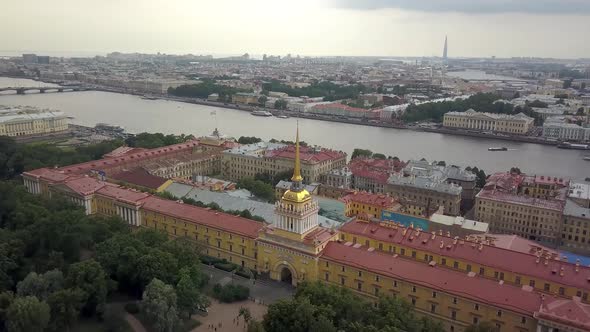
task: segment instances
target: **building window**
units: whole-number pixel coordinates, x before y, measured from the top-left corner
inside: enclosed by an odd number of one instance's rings
[[[526,318],[527,317],[521,317],[521,324],[526,324],[526,320],[527,322]]]
[[[516,276],[515,279],[516,286],[517,285],[521,285],[521,278],[520,276]]]
[[[535,280],[530,280],[529,282],[529,286],[534,288],[535,286]]]
[[[393,287],[396,288],[398,287],[398,284],[396,280],[394,280],[393,283]]]
[[[374,294],[375,296],[379,296],[379,289],[380,288],[376,287],[374,289]]]
[[[402,248],[400,250],[401,255],[404,256],[405,256],[405,250],[406,249]]]
[[[416,306],[416,300],[417,299],[413,298],[411,300],[412,305],[415,306]]]
[[[453,297],[452,302],[453,304],[457,304],[458,302],[458,301],[457,297]]]
[[[456,320],[456,316],[457,312],[454,310],[451,311],[451,316],[452,320]]]
[[[229,247],[229,251],[232,252],[233,252],[233,245],[230,244]]]
[[[377,275],[375,275],[375,281],[378,282],[380,281],[380,277]]]
[[[479,311],[479,304],[475,303],[477,304],[474,304],[474,309],[475,311]]]
[[[358,277],[362,277],[362,271],[358,271]]]
[[[431,304],[431,308],[430,309],[431,313],[436,313],[436,304]]]
[[[544,286],[544,291],[550,291],[550,285],[549,283],[545,283]]]
[[[329,274],[327,271],[325,274],[325,281],[329,281]]]
[[[329,266],[329,262],[326,261],[325,263],[325,267],[328,268]]]
[[[342,266],[341,268],[341,272],[345,272],[345,266]]]
[[[442,265],[446,265],[446,258],[442,258],[441,263]]]
[[[345,285],[345,278],[343,277],[341,277],[340,280],[341,285]]]
[[[479,271],[479,275],[483,275],[481,276],[485,275],[485,269],[482,267],[480,267]]]
[[[559,295],[563,296],[564,294],[565,296],[565,289],[562,287],[560,287],[559,290]]]
[[[416,293],[416,286],[412,286],[412,292],[415,293]]]
[[[456,261],[454,261],[453,266],[455,269],[459,269],[459,263]]]
[[[479,321],[478,317],[474,316],[472,320],[472,322],[475,326],[476,325],[480,322]]]
[[[415,260],[416,256],[416,251],[412,251],[412,255],[411,253],[412,258],[414,258]]]
[[[363,283],[359,282],[357,284],[357,289],[358,291],[362,291],[362,284]]]
[[[432,298],[436,298],[437,296],[437,295],[436,291],[433,291],[432,294]]]
[[[501,271],[499,276],[500,280],[504,280],[504,273],[502,272]]]
[[[497,312],[497,317],[502,317],[502,312],[503,311],[499,310]]]

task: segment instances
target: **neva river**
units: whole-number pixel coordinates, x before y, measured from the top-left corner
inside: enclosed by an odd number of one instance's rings
[[[431,160],[444,160],[449,164],[464,166],[478,166],[487,172],[508,170],[513,166],[518,166],[521,170],[530,174],[538,174],[579,179],[590,177],[590,162],[581,159],[590,152],[558,149],[552,146],[422,132],[347,124],[305,119],[299,119],[301,139],[307,142],[351,153],[354,148],[365,148],[403,159],[424,158]],[[296,123],[294,118],[285,119],[257,117],[243,111],[161,100],[144,100],[137,96],[89,91],[76,92],[17,95],[0,95],[0,105],[27,105],[61,110],[73,117],[72,123],[90,126],[103,122],[124,127],[128,132],[158,132],[178,134],[184,133],[199,136],[210,134],[217,126],[223,134],[234,137],[245,136],[256,136],[265,139],[272,138],[294,140]],[[0,77],[0,87],[13,86],[37,86],[45,84],[34,81]],[[504,152],[488,152],[488,147],[506,146],[511,150]]]

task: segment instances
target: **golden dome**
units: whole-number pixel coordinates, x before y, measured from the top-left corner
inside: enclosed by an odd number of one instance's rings
[[[288,190],[283,194],[282,199],[282,200],[291,202],[298,203],[304,202],[311,199],[311,195],[310,194],[307,190],[303,189],[300,191],[296,191]]]

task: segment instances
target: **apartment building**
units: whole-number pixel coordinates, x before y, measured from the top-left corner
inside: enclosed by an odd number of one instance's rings
[[[223,154],[221,172],[224,177],[232,181],[238,181],[243,178],[248,177],[253,177],[257,174],[268,174],[273,176],[281,172],[292,170],[295,157],[295,147],[291,145],[265,142],[246,145],[224,151]],[[346,164],[346,153],[338,151],[316,147],[301,147],[300,153],[301,167],[301,173],[305,183],[309,183],[320,182],[323,176],[328,173],[333,169],[343,168]]]

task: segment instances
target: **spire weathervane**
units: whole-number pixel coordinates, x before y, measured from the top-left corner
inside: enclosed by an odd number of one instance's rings
[[[303,179],[301,175],[300,164],[300,156],[299,137],[298,120],[297,122],[297,130],[296,134],[295,151],[295,162],[294,171],[293,175],[291,179],[293,182],[297,182],[302,183]]]

